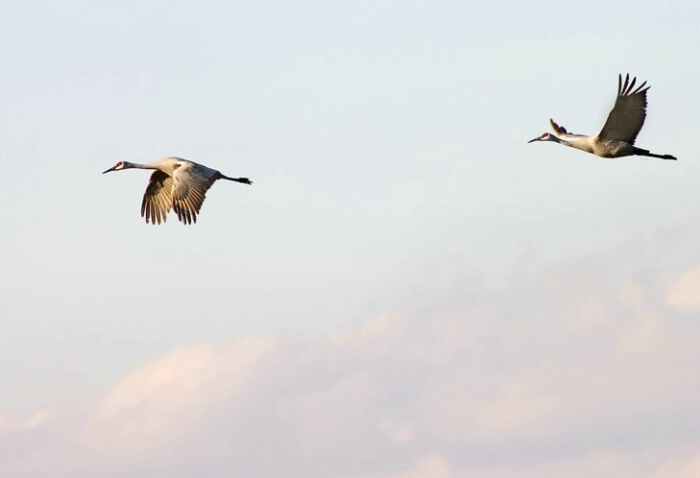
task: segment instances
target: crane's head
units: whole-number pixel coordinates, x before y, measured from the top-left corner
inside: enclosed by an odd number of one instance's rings
[[[533,139],[527,142],[529,143],[537,141],[554,141],[552,135],[549,133],[545,132],[540,136]]]
[[[113,171],[116,171],[130,167],[130,163],[126,162],[119,161],[116,165],[103,172],[102,174]]]

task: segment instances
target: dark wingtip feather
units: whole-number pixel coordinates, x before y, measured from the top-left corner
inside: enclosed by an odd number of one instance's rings
[[[618,95],[619,97],[622,91],[622,74],[619,74],[618,79]]]

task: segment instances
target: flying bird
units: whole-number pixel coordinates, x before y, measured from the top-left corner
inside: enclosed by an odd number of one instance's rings
[[[623,84],[622,75],[619,75],[618,86],[618,94],[614,107],[610,112],[606,122],[597,136],[588,136],[569,133],[565,127],[559,125],[550,119],[551,126],[556,135],[545,133],[540,136],[529,141],[528,143],[536,141],[550,141],[571,147],[606,158],[614,158],[637,155],[672,160],[678,159],[669,154],[661,155],[634,146],[635,141],[645,121],[647,101],[646,96],[649,86],[644,82],[635,90],[636,77],[629,81],[629,74],[627,74]]]
[[[234,178],[226,176],[218,171],[197,163],[176,157],[168,157],[158,161],[146,164],[133,163],[121,161],[111,168],[102,173],[127,169],[143,169],[154,170],[151,176],[142,200],[141,213],[147,223],[158,224],[166,221],[166,216],[172,207],[179,220],[184,224],[196,223],[197,217],[205,197],[206,192],[217,179],[224,179],[246,184],[253,184],[248,178]]]

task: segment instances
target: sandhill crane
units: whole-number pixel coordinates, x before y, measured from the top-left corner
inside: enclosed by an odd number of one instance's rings
[[[633,91],[636,81],[636,77],[630,82],[628,73],[623,85],[621,74],[618,80],[618,96],[603,128],[597,136],[587,136],[569,133],[563,126],[559,126],[550,118],[550,123],[556,135],[545,133],[540,136],[529,141],[528,143],[536,141],[551,141],[571,147],[606,158],[614,158],[635,155],[653,157],[668,160],[676,160],[677,158],[671,155],[659,155],[633,145],[645,121],[647,100],[646,96],[649,85],[645,89],[646,82],[642,83],[637,89]]]
[[[127,169],[144,169],[155,170],[152,174],[142,200],[141,216],[145,218],[147,223],[158,224],[166,221],[166,216],[172,207],[179,219],[184,224],[196,223],[197,216],[204,200],[206,192],[216,180],[223,179],[248,184],[253,184],[248,178],[234,178],[228,177],[217,171],[197,163],[176,157],[168,157],[158,161],[146,164],[133,163],[121,161],[111,168],[102,173]]]

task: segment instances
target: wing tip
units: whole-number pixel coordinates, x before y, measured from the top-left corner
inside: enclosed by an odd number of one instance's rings
[[[565,127],[558,125],[551,117],[550,119],[550,124],[554,132],[559,135],[564,134],[568,134],[568,133]]]
[[[647,85],[647,81],[642,82],[635,90],[634,88],[637,81],[637,77],[632,77],[630,82],[630,74],[626,73],[624,82],[623,84],[622,78],[622,74],[618,74],[618,96],[628,96],[645,93],[646,91],[650,89],[651,85]]]

